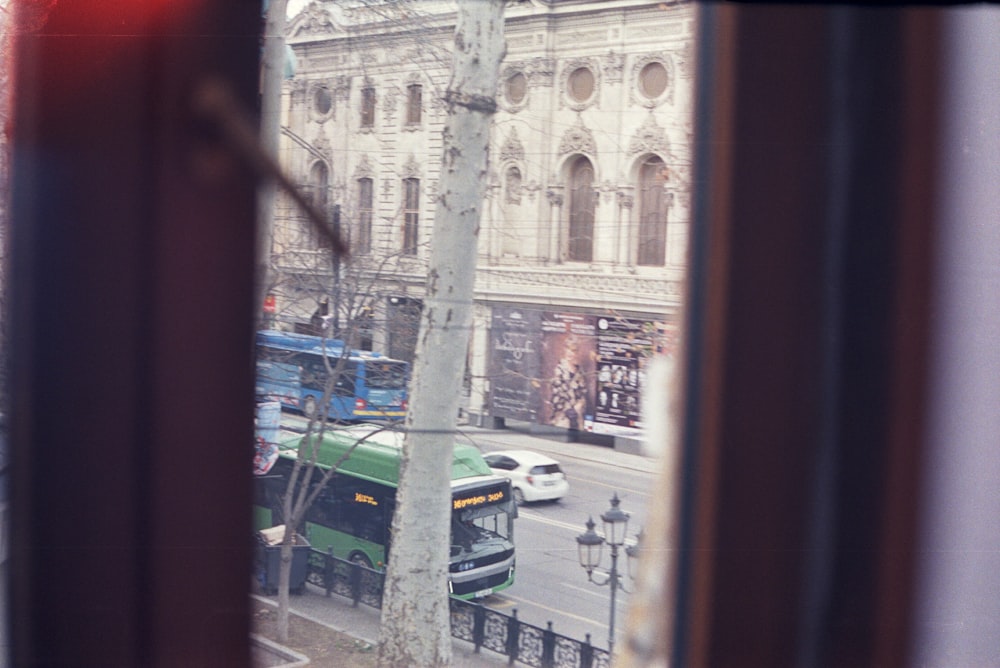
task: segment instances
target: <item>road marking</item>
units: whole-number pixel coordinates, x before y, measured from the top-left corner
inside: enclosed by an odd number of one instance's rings
[[[519,508],[518,511],[519,518],[529,519],[531,520],[572,531],[576,533],[583,533],[586,527],[582,523],[578,524],[572,524],[548,518],[533,512],[524,510]]]
[[[562,581],[561,585],[568,588],[584,593],[597,597],[604,599],[609,597],[605,595],[598,592],[603,590],[596,590],[593,588],[586,588],[571,584],[563,582]]]
[[[513,596],[509,594],[503,594],[502,598],[510,599],[521,604],[533,606],[547,611],[551,613],[574,619],[578,621],[601,626],[602,622],[571,613],[566,611],[550,607],[534,601]]]
[[[580,481],[620,492],[626,493],[646,499],[652,495],[648,492],[644,492],[617,485],[611,484],[597,480],[591,479],[578,475],[574,475],[572,480],[576,481]]]

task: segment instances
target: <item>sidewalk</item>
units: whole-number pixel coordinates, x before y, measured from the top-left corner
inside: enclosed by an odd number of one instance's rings
[[[380,615],[380,611],[361,604],[356,607],[346,598],[334,594],[328,598],[320,588],[307,584],[304,594],[290,597],[290,611],[314,622],[374,645],[377,641]],[[470,643],[455,639],[453,643],[453,665],[465,668],[494,668],[508,665],[507,657],[484,648],[478,655]],[[253,594],[253,598],[257,601],[269,605],[276,606],[276,597]]]

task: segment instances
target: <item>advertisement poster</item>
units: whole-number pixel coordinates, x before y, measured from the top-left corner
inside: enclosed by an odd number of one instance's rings
[[[580,429],[607,435],[636,435],[641,428],[640,407],[647,360],[654,355],[674,356],[678,337],[676,325],[660,321],[510,308],[494,308],[491,335],[490,371],[490,409],[492,415],[570,429]]]
[[[641,427],[640,416],[640,399],[645,379],[645,364],[654,355],[673,355],[677,340],[676,327],[661,322],[609,317],[598,317],[596,326],[597,368],[595,393],[596,403],[593,420],[585,427],[595,433],[627,435],[635,433]]]
[[[490,340],[491,349],[489,362],[491,414],[498,417],[503,417],[535,423],[539,421],[540,398],[539,393],[541,370],[541,311],[511,308],[493,308]]]
[[[543,312],[541,321],[542,339],[541,385],[541,413],[539,423],[574,430],[583,430],[587,421],[592,419],[595,359],[594,317],[589,315]]]

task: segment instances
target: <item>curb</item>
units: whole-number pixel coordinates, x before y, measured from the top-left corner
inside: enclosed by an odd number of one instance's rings
[[[261,651],[276,657],[285,662],[278,664],[268,664],[275,668],[300,668],[309,665],[311,661],[308,657],[292,649],[277,643],[255,633],[251,633],[250,636],[252,645],[259,647]]]

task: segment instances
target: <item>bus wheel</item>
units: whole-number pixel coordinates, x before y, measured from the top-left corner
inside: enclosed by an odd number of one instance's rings
[[[523,491],[519,488],[514,488],[513,495],[516,505],[520,506],[525,503],[525,499]]]
[[[372,563],[366,555],[360,552],[355,552],[350,555],[349,560],[350,562],[364,566],[370,569],[373,568]]]
[[[303,400],[303,412],[305,416],[311,419],[317,416],[317,403],[315,397],[310,395]]]

